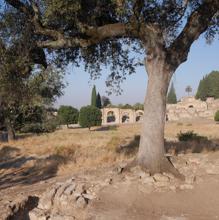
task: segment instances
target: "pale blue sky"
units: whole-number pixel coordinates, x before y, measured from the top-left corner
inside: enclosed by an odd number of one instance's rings
[[[195,94],[198,86],[199,80],[205,75],[213,70],[219,70],[219,42],[217,38],[211,45],[206,45],[205,39],[201,38],[195,42],[191,48],[189,55],[188,60],[179,67],[173,77],[173,80],[175,87],[178,99],[186,95],[185,90],[185,86],[190,85],[193,89],[193,94]],[[69,84],[65,90],[65,94],[60,98],[56,102],[55,106],[64,105],[71,105],[78,108],[82,106],[90,104],[90,98],[92,87],[95,83],[98,93],[99,91],[101,95],[108,95],[104,92],[106,91],[105,80],[107,75],[106,72],[108,71],[104,71],[103,76],[98,80],[89,82],[89,74],[84,71],[83,66],[79,68],[74,68],[69,65],[65,79]],[[143,102],[146,90],[147,82],[147,75],[143,66],[136,69],[136,74],[127,77],[127,79],[122,85],[123,92],[122,95],[118,96],[113,95],[109,96],[113,104],[126,103],[133,104],[137,102]]]

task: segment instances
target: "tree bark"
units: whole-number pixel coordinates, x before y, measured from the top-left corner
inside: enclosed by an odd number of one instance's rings
[[[137,155],[136,162],[138,164],[142,167],[150,171],[151,174],[163,172],[170,172],[179,177],[181,177],[177,170],[173,166],[165,156],[164,139],[164,131],[166,111],[166,99],[169,83],[173,73],[168,67],[166,63],[164,58],[157,56],[151,59],[147,58],[145,61],[145,65],[148,76],[148,82],[147,91],[144,104],[144,109],[143,124],[140,142],[139,150]]]
[[[15,140],[16,138],[15,131],[9,119],[5,119],[5,122],[8,134],[8,140]]]

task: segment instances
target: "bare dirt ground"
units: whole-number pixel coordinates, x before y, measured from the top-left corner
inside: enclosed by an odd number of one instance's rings
[[[91,204],[90,212],[92,213],[93,219],[100,220],[118,220],[122,219],[135,220],[188,220],[208,220],[219,219],[219,175],[210,175],[206,174],[200,175],[198,169],[195,174],[202,180],[194,183],[194,188],[181,190],[177,188],[176,190],[166,190],[162,191],[162,188],[157,188],[161,190],[155,191],[147,186],[141,184],[137,181],[124,182],[119,184],[113,184],[104,189],[99,195],[100,199]],[[216,156],[219,156],[218,152]]]
[[[23,197],[29,195],[36,195],[40,197],[45,191],[52,187],[55,183],[65,181],[72,177],[79,178],[86,177],[86,182],[98,181],[102,183],[108,182],[97,191],[95,198],[91,201],[86,209],[86,215],[77,215],[76,219],[93,219],[102,220],[133,219],[137,220],[152,219],[171,220],[176,219],[180,220],[219,219],[219,153],[218,149],[219,129],[219,125],[212,121],[186,121],[182,122],[171,122],[167,123],[165,133],[167,151],[176,167],[184,174],[189,177],[192,175],[195,179],[184,188],[184,183],[174,181],[170,181],[166,184],[157,186],[156,182],[152,184],[145,183],[148,177],[140,178],[132,173],[119,174],[114,170],[122,163],[133,158],[138,147],[141,124],[124,125],[117,127],[94,128],[91,132],[86,129],[67,129],[59,130],[54,133],[37,136],[30,135],[25,137],[21,135],[18,141],[6,143],[0,145],[0,208],[3,220],[5,208],[12,201],[19,197]],[[208,137],[210,141],[202,143],[193,143],[195,142],[182,143],[177,141],[177,134],[181,131],[183,132],[192,130],[197,133]]]

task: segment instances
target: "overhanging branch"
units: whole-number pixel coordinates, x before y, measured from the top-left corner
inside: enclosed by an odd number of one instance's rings
[[[176,39],[168,49],[168,53],[167,62],[174,68],[178,67],[182,62],[186,61],[190,48],[193,42],[198,39],[199,36],[204,32],[205,32],[211,23],[213,17],[219,10],[219,2],[214,0],[205,0],[203,4],[191,14],[185,26],[182,31]]]
[[[37,43],[39,47],[48,48],[55,48],[53,49],[72,47],[87,47],[100,42],[107,39],[115,37],[121,37],[130,36],[131,32],[127,25],[122,23],[109,24],[98,27],[84,26],[83,30],[83,34],[86,38],[72,37],[66,37],[65,34],[60,31],[55,30],[44,26],[41,21],[41,17],[39,8],[35,2],[31,1],[31,7],[24,4],[18,0],[6,0],[6,2],[14,7],[18,10],[27,15],[34,26],[35,33],[48,37],[48,40],[44,41],[40,41]]]

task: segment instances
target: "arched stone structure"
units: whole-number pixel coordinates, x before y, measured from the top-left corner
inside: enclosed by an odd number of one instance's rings
[[[102,124],[119,124],[120,122],[120,117],[119,108],[104,108],[100,111],[102,111]],[[114,117],[115,120],[113,120],[113,115]]]
[[[107,123],[112,123],[116,121],[116,117],[114,111],[110,111],[108,112],[107,113]]]
[[[144,112],[140,110],[136,111],[132,109],[128,109],[112,108],[104,108],[100,111],[102,111],[102,124],[114,124],[131,123],[135,123],[136,121],[136,117],[142,117],[142,116]]]
[[[166,122],[167,121],[174,121],[183,119],[188,118],[186,119],[199,118],[206,118],[213,119],[216,111],[219,110],[219,99],[209,98],[205,101],[198,100],[193,97],[184,97],[176,104],[167,104]],[[131,109],[109,108],[104,108],[100,111],[102,111],[102,124],[113,124],[132,123],[141,122],[144,111],[140,110],[134,111],[136,110]],[[114,116],[115,120],[109,120],[109,116],[112,119],[112,116]]]

